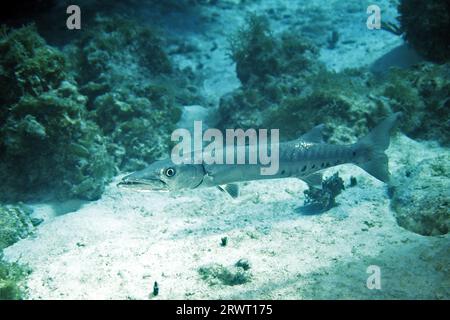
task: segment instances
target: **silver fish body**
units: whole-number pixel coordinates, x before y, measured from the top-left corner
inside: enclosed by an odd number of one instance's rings
[[[299,140],[281,143],[277,146],[279,150],[279,167],[277,173],[273,175],[262,175],[260,170],[266,166],[259,163],[253,164],[203,164],[205,175],[202,182],[199,186],[208,187],[238,182],[254,180],[283,178],[294,177],[304,179],[319,171],[323,170],[330,167],[346,163],[354,163],[359,162],[361,158],[356,151],[355,145],[335,145],[320,143],[312,143]]]
[[[384,182],[389,181],[388,159],[384,151],[388,148],[390,139],[390,132],[401,115],[400,113],[395,113],[384,120],[367,135],[354,144],[346,145],[336,145],[320,143],[322,125],[316,127],[297,140],[276,144],[279,151],[278,164],[278,171],[272,175],[261,175],[261,169],[265,166],[258,161],[253,164],[208,164],[204,162],[197,164],[174,164],[170,159],[156,161],[146,168],[124,177],[118,186],[139,189],[144,189],[157,191],[166,190],[191,189],[219,186],[245,181],[294,177],[301,179],[312,185],[320,184],[321,177],[318,173],[327,168],[347,163],[351,163],[359,166],[376,178]],[[236,153],[238,148],[246,148],[247,153],[249,146],[241,146],[233,149]],[[222,153],[226,155],[226,150]]]

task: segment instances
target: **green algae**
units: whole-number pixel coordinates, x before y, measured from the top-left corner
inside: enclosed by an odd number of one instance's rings
[[[26,290],[23,286],[23,282],[26,277],[32,272],[28,267],[20,265],[16,263],[9,263],[2,260],[2,256],[0,253],[0,300],[20,300],[26,298]]]
[[[25,266],[14,263],[10,263],[3,260],[3,249],[26,237],[31,234],[34,228],[30,215],[32,211],[29,208],[22,204],[14,205],[4,205],[0,204],[0,300],[11,300],[22,299],[25,294],[24,288],[22,286],[22,282],[31,271]]]
[[[293,74],[303,72],[312,66],[312,59],[316,58],[318,53],[317,48],[305,39],[292,33],[284,33],[279,37],[274,36],[271,31],[268,21],[264,16],[250,15],[247,19],[245,26],[240,29],[230,40],[231,57],[236,62],[236,72],[238,77],[243,85],[258,85],[266,83],[270,78],[289,73]]]
[[[18,205],[0,205],[0,249],[7,247],[22,239],[26,237],[31,233],[33,229],[33,225],[30,216],[31,211],[25,206],[20,204]]]

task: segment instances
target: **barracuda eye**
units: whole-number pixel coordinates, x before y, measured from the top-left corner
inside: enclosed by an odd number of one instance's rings
[[[176,174],[176,170],[173,168],[170,167],[164,170],[164,174],[168,177],[172,177]]]

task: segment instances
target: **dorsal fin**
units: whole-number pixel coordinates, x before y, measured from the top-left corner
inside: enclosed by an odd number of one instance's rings
[[[319,124],[311,129],[311,130],[301,136],[299,139],[300,140],[307,142],[319,143],[323,143],[323,130],[325,127],[325,125],[323,124]]]

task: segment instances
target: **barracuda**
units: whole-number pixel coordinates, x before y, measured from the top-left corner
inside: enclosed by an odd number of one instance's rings
[[[388,159],[384,151],[388,148],[390,141],[390,132],[402,114],[396,112],[384,120],[367,135],[354,144],[344,145],[327,144],[322,142],[322,133],[323,125],[317,126],[297,140],[277,144],[279,151],[279,167],[277,173],[272,175],[261,175],[262,164],[258,163],[254,164],[174,164],[170,159],[156,161],[146,168],[124,177],[117,186],[139,190],[166,191],[185,189],[194,189],[204,187],[218,187],[236,198],[238,194],[237,182],[265,179],[273,179],[295,177],[315,186],[319,185],[322,179],[321,172],[325,169],[335,166],[348,163],[355,164],[380,181],[389,182]],[[248,149],[247,145],[242,147]]]

